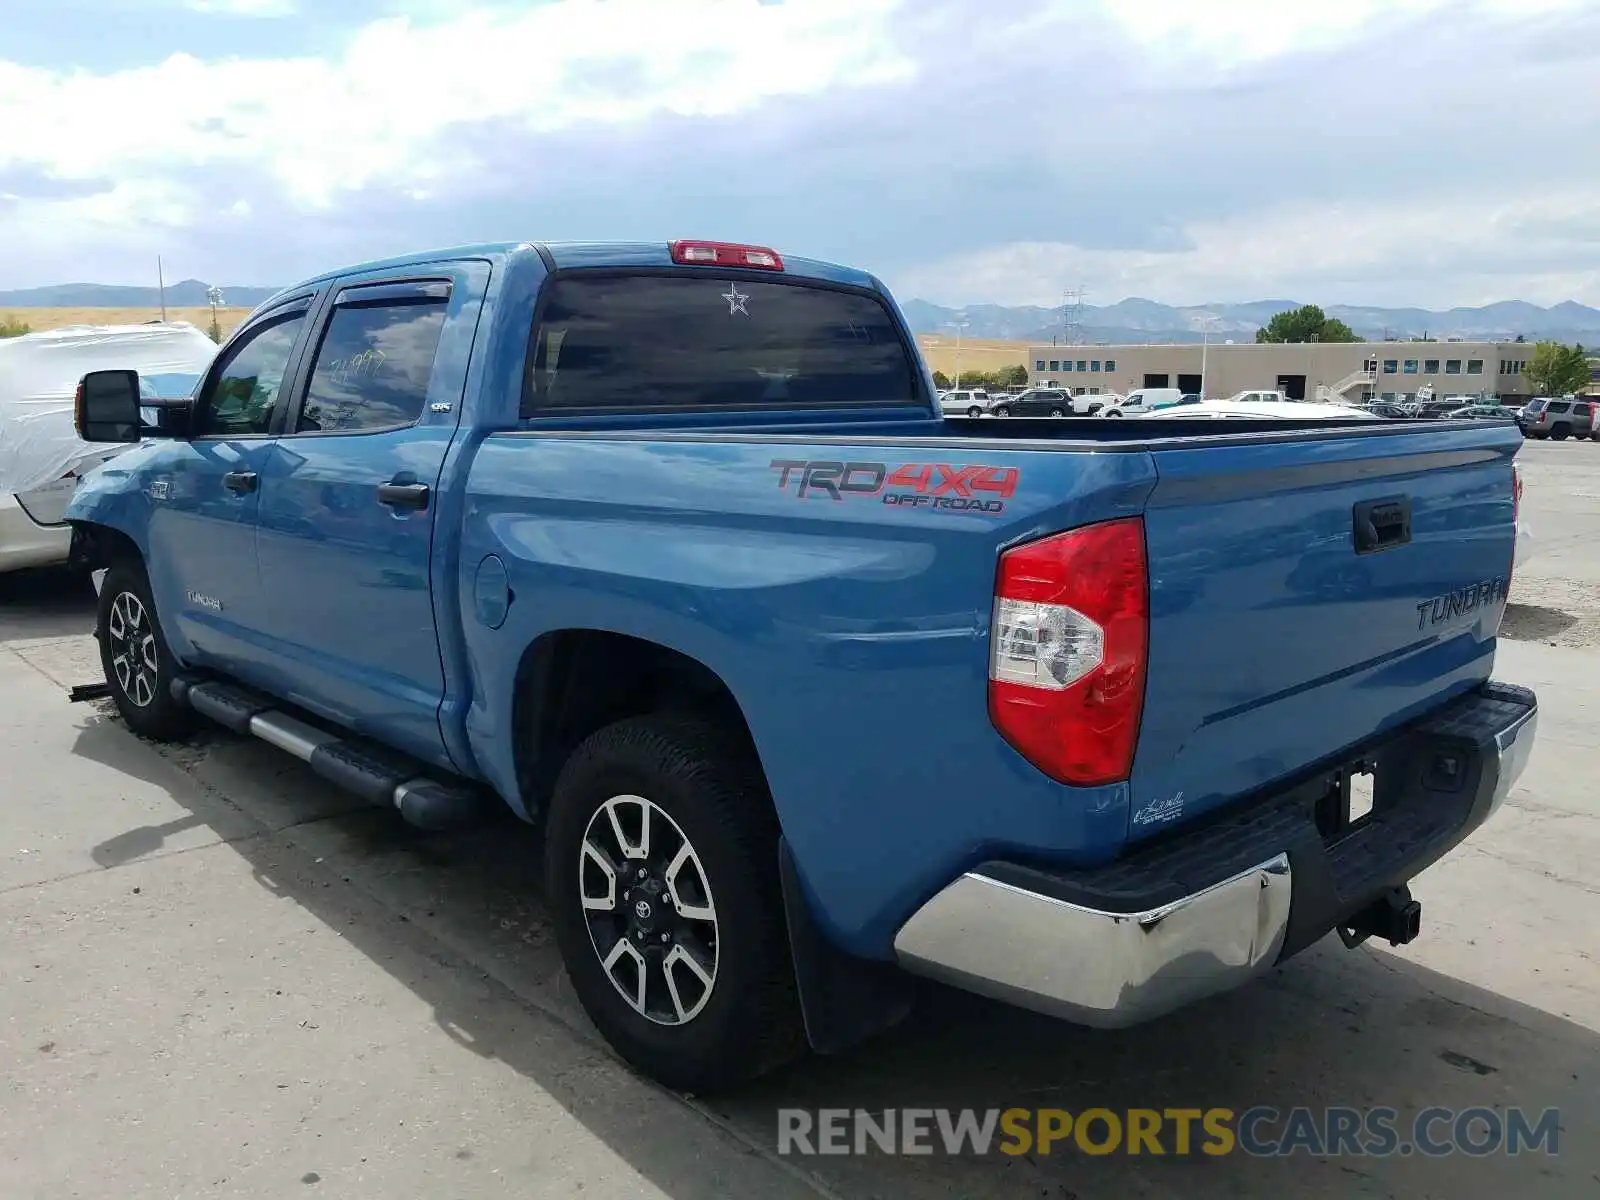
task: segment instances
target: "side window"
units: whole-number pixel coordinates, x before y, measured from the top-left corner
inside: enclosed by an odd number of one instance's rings
[[[421,415],[443,325],[448,299],[437,294],[360,303],[341,303],[335,308],[316,355],[304,402],[292,433],[334,432],[355,433],[401,428],[414,424]]]
[[[304,310],[262,325],[228,351],[201,406],[197,436],[262,436],[269,432],[274,407],[284,381],[293,349],[307,315]]]

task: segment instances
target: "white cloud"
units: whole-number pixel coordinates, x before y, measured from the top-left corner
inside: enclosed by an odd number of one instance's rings
[[[1162,54],[1234,65],[1340,45],[1380,24],[1395,24],[1448,11],[1463,20],[1479,15],[1523,21],[1593,7],[1594,0],[1342,0],[1338,4],[1314,3],[1310,0],[1227,0],[1223,4],[1201,0],[1098,0],[1102,13],[1148,49]]]
[[[1569,187],[1484,196],[1434,197],[1333,206],[1301,205],[1186,226],[1176,232],[1182,245],[1170,250],[1098,250],[1060,242],[1012,243],[958,256],[895,280],[897,292],[952,304],[975,302],[1057,305],[1066,285],[1086,285],[1096,304],[1139,295],[1177,304],[1240,301],[1270,297],[1336,303],[1452,305],[1516,298],[1547,304],[1575,297],[1600,298],[1600,210],[1594,189]]]
[[[180,53],[157,65],[105,74],[53,71],[0,62],[0,169],[26,165],[62,180],[222,166],[246,166],[272,174],[292,200],[306,207],[326,207],[342,192],[377,183],[423,192],[430,181],[470,167],[447,138],[453,127],[502,121],[528,132],[549,132],[588,123],[617,126],[662,113],[698,116],[731,116],[773,97],[867,86],[908,77],[913,68],[892,48],[885,24],[900,0],[815,0],[771,6],[748,0],[556,0],[524,12],[468,11],[426,25],[398,17],[369,24],[334,58],[205,61]],[[269,0],[230,0],[229,9],[263,8]]]

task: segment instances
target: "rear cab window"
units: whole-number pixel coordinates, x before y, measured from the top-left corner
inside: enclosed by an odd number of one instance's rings
[[[552,277],[538,310],[522,408],[523,416],[627,410],[680,411],[738,410],[926,404],[918,368],[905,340],[882,300],[870,293],[790,279],[779,281],[690,268],[682,272],[573,272]]]
[[[1547,411],[1551,413],[1567,413],[1570,405],[1566,402],[1550,402],[1547,407]]]

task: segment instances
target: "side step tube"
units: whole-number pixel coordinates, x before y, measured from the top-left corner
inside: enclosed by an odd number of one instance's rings
[[[306,762],[319,776],[376,805],[393,806],[408,823],[425,830],[440,831],[466,824],[483,812],[482,794],[468,785],[443,783],[426,775],[420,763],[398,753],[344,735],[328,732],[275,708],[272,701],[229,683],[178,679],[173,686],[174,698],[235,733],[252,735]]]

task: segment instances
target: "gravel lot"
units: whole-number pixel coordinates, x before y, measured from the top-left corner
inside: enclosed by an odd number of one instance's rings
[[[1525,507],[1540,553],[1518,572],[1496,673],[1541,691],[1540,746],[1521,785],[1491,825],[1419,881],[1425,935],[1404,950],[1323,942],[1255,986],[1136,1031],[1099,1035],[933,988],[903,1027],[844,1058],[809,1061],[742,1094],[708,1101],[670,1095],[621,1068],[595,1036],[568,991],[538,906],[535,837],[509,820],[450,837],[424,837],[332,790],[268,746],[216,732],[178,748],[142,744],[99,708],[66,703],[65,687],[98,678],[88,596],[48,577],[0,582],[0,928],[0,1074],[7,1101],[0,1122],[0,1197],[480,1197],[1055,1197],[1562,1197],[1600,1194],[1600,936],[1600,805],[1591,781],[1600,771],[1593,725],[1600,689],[1600,444],[1528,444]],[[781,1158],[775,1152],[778,1107],[1248,1107],[1255,1104],[1561,1108],[1564,1131],[1558,1157],[1257,1159],[1054,1156]]]

